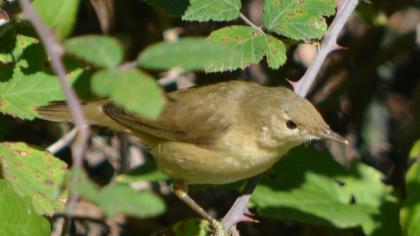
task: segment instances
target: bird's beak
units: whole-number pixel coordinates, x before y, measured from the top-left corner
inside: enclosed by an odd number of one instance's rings
[[[320,137],[325,139],[334,141],[342,143],[347,145],[349,144],[347,140],[340,135],[331,130],[328,126],[327,128],[322,129],[318,134]]]

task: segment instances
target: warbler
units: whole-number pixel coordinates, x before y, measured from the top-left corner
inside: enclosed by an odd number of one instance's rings
[[[292,148],[310,140],[321,139],[327,139],[344,143],[348,143],[345,139],[331,130],[315,107],[306,99],[298,96],[288,88],[282,87],[268,87],[245,81],[228,81],[200,87],[194,87],[167,93],[167,104],[160,115],[156,120],[150,120],[136,114],[127,111],[107,99],[83,104],[82,109],[87,120],[90,124],[108,127],[115,130],[124,131],[139,137],[148,148],[154,157],[159,168],[174,179],[174,191],[176,195],[200,215],[210,221],[216,221],[187,194],[189,184],[224,184],[248,178],[262,173],[270,168],[287,152]],[[37,109],[41,118],[54,121],[71,121],[71,115],[67,106],[63,103],[53,103]]]

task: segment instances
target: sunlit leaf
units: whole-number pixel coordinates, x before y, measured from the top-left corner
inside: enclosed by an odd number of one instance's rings
[[[420,164],[418,160],[416,160],[409,169],[406,175],[406,198],[403,205],[401,209],[401,222],[403,231],[405,236],[411,236],[420,235],[420,224],[419,226],[420,218]],[[417,156],[420,154],[418,145],[420,141],[419,139],[413,146],[410,152],[411,157]]]
[[[227,21],[235,19],[239,17],[240,10],[241,6],[241,0],[214,0],[210,1],[206,0],[190,0],[190,5],[185,13],[182,17],[183,20],[196,21],[202,22],[211,20],[216,21]]]
[[[361,227],[367,235],[377,232],[390,232],[394,235],[399,235],[398,212],[398,204],[395,197],[391,193],[391,188],[381,182],[379,172],[361,163],[355,163],[350,171],[343,168],[333,161],[331,157],[321,152],[309,149],[297,149],[284,157],[266,177],[257,188],[253,196],[253,200],[259,214],[267,217],[285,220],[292,220],[341,228]],[[387,218],[382,217],[386,214]]]
[[[86,36],[81,36],[69,39],[65,41],[65,46],[68,53],[73,55],[89,63],[91,63],[100,67],[110,68],[118,65],[122,62],[123,56],[123,50],[119,44],[115,39],[108,36],[92,35]]]
[[[271,68],[276,69],[286,61],[286,50],[284,44],[279,40],[272,36],[267,35],[253,28],[245,26],[232,26],[228,27],[225,27],[215,31],[210,34],[209,39],[225,43],[233,47],[238,52],[230,56],[220,57],[217,62],[206,68],[206,71],[212,72],[217,71],[222,71],[239,69],[243,69],[252,64],[256,64],[260,62],[265,55],[268,59],[268,63]]]
[[[3,178],[10,182],[16,192],[22,196],[28,196],[32,201],[33,206],[38,214],[44,214],[51,215],[55,212],[64,208],[65,196],[62,192],[63,182],[67,168],[67,164],[47,152],[30,147],[23,143],[0,143],[0,150],[1,172]]]
[[[59,39],[63,39],[64,38],[71,33],[76,20],[76,16],[79,5],[80,0],[34,0],[32,4],[37,13],[45,24],[53,29]]]
[[[103,70],[94,74],[92,81],[92,88],[94,92],[101,96],[109,96],[116,104],[120,105],[129,111],[134,112],[147,118],[154,119],[159,115],[165,103],[165,99],[163,91],[156,81],[151,77],[144,73],[137,70]]]
[[[30,197],[26,196],[23,197],[16,193],[8,182],[0,179],[0,235],[15,236],[45,236],[50,234],[50,226],[48,222],[44,217],[37,215],[33,209]]]
[[[281,35],[298,40],[307,40],[321,37],[325,32],[327,28],[326,22],[323,16],[329,16],[334,14],[336,5],[336,0],[268,0],[264,1],[263,20],[264,26],[269,30]]]
[[[180,67],[187,71],[194,70],[203,70],[208,67],[217,63],[224,57],[232,57],[235,52],[233,49],[222,43],[212,41],[202,38],[184,38],[178,40],[175,42],[163,42],[155,44],[147,48],[139,54],[138,61],[139,65],[151,69],[162,69],[167,70],[176,67]]]

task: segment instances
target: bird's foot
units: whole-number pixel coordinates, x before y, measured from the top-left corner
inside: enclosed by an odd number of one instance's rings
[[[226,230],[221,222],[213,218],[213,219],[208,220],[210,224],[211,230],[211,235],[214,236],[229,236],[228,231]]]

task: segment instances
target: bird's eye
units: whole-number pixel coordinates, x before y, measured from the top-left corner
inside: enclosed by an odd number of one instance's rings
[[[286,126],[290,129],[294,129],[297,128],[297,124],[292,120],[287,120],[286,122]]]

